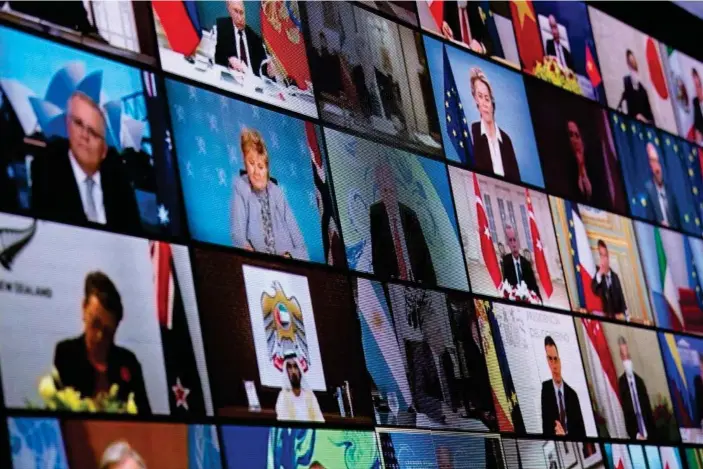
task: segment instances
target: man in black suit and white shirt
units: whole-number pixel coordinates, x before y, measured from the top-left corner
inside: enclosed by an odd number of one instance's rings
[[[626,56],[629,72],[623,79],[624,87],[621,103],[626,103],[627,107],[627,115],[644,123],[655,124],[654,118],[647,91],[643,84],[639,75],[638,64],[633,52],[627,48]],[[619,104],[618,108],[622,107]]]
[[[675,193],[666,184],[658,150],[653,142],[648,142],[646,146],[646,151],[651,172],[652,178],[646,181],[644,185],[646,200],[645,210],[647,218],[667,227],[679,229],[680,225],[680,213]]]
[[[76,90],[69,100],[67,108],[66,124],[68,139],[57,139],[48,144],[46,152],[33,161],[31,171],[32,183],[31,206],[37,216],[78,224],[89,222],[103,225],[111,229],[134,232],[140,229],[141,223],[134,189],[124,174],[118,157],[113,151],[109,151],[106,139],[106,123],[101,108],[86,94]]]
[[[597,243],[599,256],[599,267],[597,272],[591,283],[591,287],[594,294],[598,295],[601,299],[603,307],[603,312],[607,317],[620,319],[624,319],[628,317],[627,307],[621,283],[618,275],[609,267],[609,252],[607,246],[603,240],[599,239]]]
[[[553,15],[549,15],[548,20],[553,39],[546,40],[545,54],[556,58],[558,63],[565,69],[574,70],[574,65],[570,51],[561,43],[559,30],[557,21]]]
[[[653,414],[647,389],[645,384],[641,377],[634,372],[628,344],[624,337],[620,336],[618,342],[620,356],[625,372],[618,378],[619,393],[621,398],[627,433],[630,439],[644,440],[648,438],[654,437],[655,426]]]
[[[236,71],[245,73],[250,72],[257,76],[260,76],[261,65],[268,57],[262,38],[246,23],[245,3],[241,0],[227,0],[226,5],[230,17],[217,18],[217,41],[215,55],[215,63],[230,68]],[[272,79],[274,75],[273,63],[269,62],[263,73]]]
[[[551,336],[546,336],[544,340],[545,351],[552,378],[543,382],[541,396],[542,432],[545,436],[549,435],[568,436],[576,438],[582,438],[586,437],[585,426],[577,393],[564,381],[561,372],[561,362],[557,346]]]
[[[523,256],[520,253],[519,245],[515,228],[510,225],[506,225],[505,230],[506,241],[511,251],[502,258],[502,266],[503,278],[513,287],[517,287],[521,282],[525,282],[528,289],[533,292],[542,300],[536,278],[530,262]]]

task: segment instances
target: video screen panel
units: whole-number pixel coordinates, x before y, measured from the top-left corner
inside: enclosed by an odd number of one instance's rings
[[[634,226],[638,241],[643,272],[646,277],[651,305],[659,327],[681,331],[703,334],[703,295],[699,279],[703,278],[703,240],[666,229],[635,221]]]
[[[650,305],[648,290],[632,223],[628,218],[587,206],[550,196],[552,215],[573,310],[624,321],[650,325],[655,323],[654,314]]]
[[[442,150],[439,121],[433,104],[432,86],[421,35],[413,30],[346,2],[309,2],[305,5],[307,13],[306,19],[310,36],[308,47],[313,77],[320,101],[321,116],[323,120],[395,146],[409,148],[412,152],[442,156]]]
[[[515,34],[513,29],[510,2],[504,1],[478,1],[474,2],[458,1],[446,1],[442,0],[430,2],[419,0],[417,4],[419,18],[422,28],[445,38],[460,46],[467,48],[475,53],[485,55],[514,68],[519,68],[520,62]]]
[[[540,187],[544,187],[537,148],[533,135],[532,119],[526,118],[530,112],[525,94],[525,89],[522,77],[517,73],[447,45],[437,40],[426,38],[425,43],[431,73],[433,77],[434,95],[441,126],[447,159],[461,163],[479,171],[503,177],[512,182],[523,182]]]
[[[503,298],[526,304],[540,304],[562,309],[569,309],[569,299],[550,213],[549,203],[547,195],[502,181],[450,166],[449,172],[466,261],[473,291],[480,294]]]
[[[672,401],[670,396],[660,350],[657,346],[656,332],[641,328],[631,327],[585,318],[574,318],[595,412],[598,423],[598,430],[601,437],[637,440],[668,441],[679,441],[678,427],[672,410]]]
[[[686,448],[681,451],[685,451],[685,458],[689,469],[699,469],[703,468],[703,448]]]
[[[498,431],[498,423],[489,386],[489,378],[478,324],[471,312],[471,299],[463,294],[441,292],[395,284],[384,284],[363,278],[356,278],[354,288],[355,301],[361,325],[363,350],[367,369],[372,381],[371,389],[377,424],[382,425],[438,429],[458,429],[478,431]]]
[[[191,237],[198,240],[297,259],[344,266],[346,260],[329,183],[330,178],[320,129],[316,125],[174,81],[168,80],[166,84],[173,118],[174,142],[180,153],[179,165]]]
[[[201,307],[208,312],[201,318],[204,338],[208,349],[208,367],[211,371],[216,415],[271,421],[303,421],[350,425],[371,424],[371,398],[365,371],[358,322],[353,308],[348,280],[343,274],[302,266],[284,266],[274,262],[244,258],[237,254],[196,249],[194,255],[196,286]]]
[[[41,32],[46,32],[58,38],[89,46],[99,51],[114,54],[151,65],[155,65],[156,50],[152,25],[150,16],[149,5],[143,2],[106,2],[90,0],[65,2],[60,10],[50,1],[10,1],[2,1],[0,8],[0,18],[13,23]]]
[[[3,271],[0,292],[4,313],[0,317],[0,362],[2,366],[4,395],[6,407],[56,411],[121,413],[138,415],[165,414],[180,416],[213,414],[188,249],[186,247],[10,215],[1,214],[0,221],[3,231]]]
[[[541,159],[547,190],[552,194],[558,195],[573,201],[627,215],[627,205],[620,167],[610,127],[608,112],[595,104],[568,93],[555,89],[549,84],[527,78],[526,83],[527,95],[534,124],[535,136]]]
[[[172,151],[168,143],[164,103],[159,79],[154,74],[8,28],[0,27],[0,47],[4,52],[0,60],[0,138],[4,147],[0,161],[0,206],[5,210],[26,212],[34,216],[75,224],[89,224],[115,231],[148,235],[177,236],[182,234],[181,209]]]
[[[585,3],[579,2],[537,1],[511,2],[512,17],[523,71],[557,86],[603,104],[605,100],[602,78]]]
[[[230,425],[221,427],[225,456],[228,469],[258,469],[264,467],[274,468],[345,469],[376,469],[381,467],[381,458],[378,446],[376,433],[372,431],[356,430],[339,430],[315,428],[299,428],[252,426],[237,426]]]
[[[68,419],[60,421],[54,418],[12,417],[7,420],[10,432],[12,464],[15,469],[35,468],[68,469],[141,468],[168,469],[192,467],[196,468],[203,467],[221,469],[221,458],[216,426],[212,425],[189,425],[177,423],[155,423],[103,420],[80,420]]]
[[[606,443],[604,445],[606,457],[610,468],[635,469],[639,468],[674,469],[682,469],[683,467],[681,456],[678,448],[669,447],[646,446]]]
[[[606,469],[600,445],[596,443],[579,443],[567,441],[541,440],[525,440],[503,439],[503,443],[508,469],[530,469],[534,468],[555,469],[565,468],[570,469]]]
[[[219,89],[312,117],[317,117],[317,112],[301,19],[300,5],[297,1],[275,2],[225,0],[208,2],[154,2],[152,6],[161,66],[164,70]]]
[[[703,145],[703,111],[701,107],[703,102],[703,85],[701,79],[703,75],[703,63],[673,48],[660,44],[660,48],[666,73],[675,114],[678,125],[678,134],[690,141]]]
[[[576,439],[598,435],[575,330],[570,316],[499,303],[479,305],[489,317],[498,362],[507,363],[511,383],[518,400],[526,432],[530,434],[541,434],[547,437],[556,435]]]
[[[360,3],[370,8],[374,9],[394,18],[400,22],[404,22],[417,27],[418,21],[417,7],[414,0],[382,0],[378,1],[372,0],[361,0]]]
[[[625,114],[632,119],[658,127],[672,133],[677,133],[676,121],[672,104],[673,94],[670,94],[660,53],[660,45],[657,40],[602,12],[593,7],[588,7],[597,49],[601,60],[602,77],[607,96],[607,103],[609,107]]]
[[[462,290],[469,290],[466,270],[461,254],[461,245],[445,165],[437,161],[415,155],[399,149],[382,145],[327,128],[324,132],[337,205],[339,211],[349,269],[371,273],[383,280],[394,278],[414,281],[428,287],[439,286]]]
[[[703,233],[702,219],[703,209],[703,183],[698,149],[687,141],[674,137],[615,113],[611,113],[615,144],[621,160],[625,185],[628,195],[631,214],[657,224],[699,236]]]

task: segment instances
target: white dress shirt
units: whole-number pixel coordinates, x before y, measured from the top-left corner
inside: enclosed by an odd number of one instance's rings
[[[86,208],[88,205],[88,189],[86,183],[88,176],[82,169],[76,160],[71,150],[68,151],[69,159],[79,191],[84,212],[88,215]],[[101,175],[99,170],[92,177],[94,184],[92,194],[95,205],[97,219],[95,222],[102,224],[106,224],[106,215],[103,200],[103,192],[101,184]]]
[[[554,41],[555,52],[558,62],[564,69],[568,69],[568,67],[565,58],[564,50],[562,45],[560,41]]]
[[[635,417],[639,414],[641,421],[642,426],[645,427],[641,406],[639,405],[641,402],[638,395],[637,390],[636,384],[633,376],[626,372],[625,375],[631,392],[631,396],[633,407],[635,411]],[[643,437],[646,438],[648,437],[646,428],[643,429],[644,432]],[[640,422],[638,422],[639,427]]]
[[[240,48],[240,38],[239,34],[241,30],[247,59],[247,67],[249,71],[253,71],[251,63],[251,56],[250,51],[248,45],[247,35],[245,29],[238,29],[234,24],[234,36],[235,45],[237,53],[237,57],[241,60],[242,54]]]
[[[499,126],[494,120],[495,134],[494,138],[489,136],[487,127],[482,119],[481,121],[481,135],[486,135],[488,143],[492,164],[494,173],[501,176],[505,175],[504,171],[500,146],[502,139]]]
[[[668,206],[669,202],[665,188],[662,185],[661,187],[655,184],[655,186],[658,196],[658,201],[662,215],[662,219],[663,223],[669,226],[670,222],[668,219]]]

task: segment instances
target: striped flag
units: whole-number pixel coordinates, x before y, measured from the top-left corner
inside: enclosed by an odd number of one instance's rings
[[[579,209],[577,204],[564,200],[565,210],[568,223],[570,247],[573,264],[576,271],[577,285],[579,300],[579,305],[584,308],[589,312],[599,312],[603,311],[602,300],[593,291],[591,287],[591,283],[596,274],[597,270],[589,244],[587,233],[581,217]]]
[[[525,189],[527,207],[530,229],[533,245],[533,249],[536,267],[540,282],[545,293],[548,298],[553,294],[553,287],[547,263],[543,245],[541,241],[540,235],[535,216],[530,195],[528,189]]]
[[[660,449],[661,461],[663,469],[682,469],[682,464],[681,459],[678,448],[674,447],[664,447],[663,445]]]
[[[439,31],[442,32],[442,27],[444,20],[444,0],[426,0],[427,3],[432,16]]]
[[[673,279],[672,270],[667,260],[667,256],[663,244],[659,227],[654,227],[654,240],[661,282],[661,290],[667,305],[672,327],[677,330],[682,330],[683,318],[679,302],[678,291]]]
[[[502,274],[488,224],[488,220],[484,206],[476,173],[473,173],[473,178],[475,194],[476,204],[477,228],[481,246],[481,250],[484,264],[496,288],[500,287],[502,280]]]

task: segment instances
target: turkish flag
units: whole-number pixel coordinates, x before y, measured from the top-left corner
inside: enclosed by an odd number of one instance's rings
[[[553,291],[553,287],[544,251],[536,221],[528,189],[526,189],[526,196],[528,215],[533,245],[533,249],[537,271],[543,288],[547,297],[551,297]]]
[[[480,241],[483,260],[496,288],[498,288],[502,282],[502,274],[491,235],[485,210],[481,196],[478,180],[474,172],[473,178],[475,193],[478,233]]]
[[[512,17],[520,58],[523,65],[523,69],[528,73],[532,73],[537,63],[541,63],[544,57],[544,53],[537,23],[537,19],[532,2],[524,0],[516,0],[510,2]]]
[[[260,13],[262,38],[265,42],[269,52],[274,56],[277,63],[285,72],[286,76],[292,78],[301,90],[305,90],[311,81],[303,34],[301,29],[300,16],[297,2],[293,1],[273,0],[266,0],[261,2],[261,9]]]
[[[586,71],[591,82],[594,88],[601,84],[602,80],[601,76],[592,54],[591,49],[587,43],[586,48]]]

